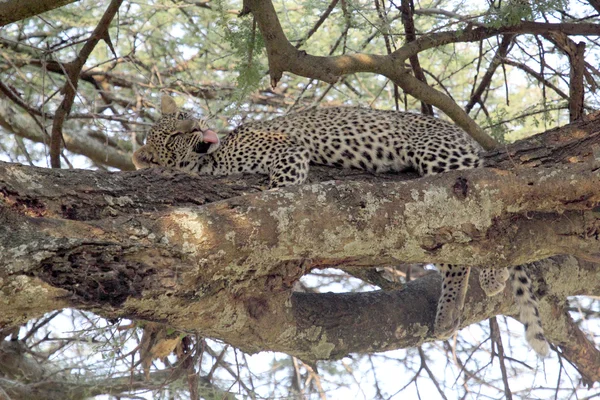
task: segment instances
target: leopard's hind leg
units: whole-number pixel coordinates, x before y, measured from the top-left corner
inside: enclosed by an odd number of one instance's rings
[[[467,290],[470,271],[469,267],[446,264],[437,265],[443,277],[441,296],[438,301],[434,330],[434,335],[438,338],[446,338],[452,335],[458,329],[461,319],[462,311]]]

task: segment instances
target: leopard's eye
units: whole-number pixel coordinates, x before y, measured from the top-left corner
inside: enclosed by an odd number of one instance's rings
[[[184,120],[188,118],[188,114],[184,112],[180,112],[179,114],[178,112],[177,119],[180,120]]]

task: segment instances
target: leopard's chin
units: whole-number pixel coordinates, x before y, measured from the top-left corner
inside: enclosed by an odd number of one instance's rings
[[[212,143],[208,143],[200,141],[194,146],[193,150],[195,153],[202,154],[207,154],[209,150],[212,145]]]
[[[219,148],[220,146],[220,141],[214,142],[207,142],[199,139],[198,143],[195,144],[193,148],[193,152],[194,152],[201,155],[209,154],[213,152]],[[196,131],[192,134],[201,136],[202,138],[202,131]]]

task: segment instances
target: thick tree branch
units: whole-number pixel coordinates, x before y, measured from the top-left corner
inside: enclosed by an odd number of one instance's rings
[[[0,7],[0,27],[8,24],[14,22],[37,15],[56,8],[79,1],[77,0],[8,0],[2,2],[2,7]]]
[[[267,350],[281,351],[309,360],[341,358],[352,352],[372,352],[416,346],[432,339],[431,332],[440,286],[439,275],[433,274],[409,283],[400,291],[347,294],[317,294],[273,292],[273,284],[277,285],[279,274],[268,277],[258,291],[252,294],[223,288],[216,291],[199,282],[184,282],[194,278],[188,265],[165,265],[164,258],[157,252],[153,254],[156,267],[180,270],[178,275],[165,275],[164,271],[155,271],[163,277],[146,275],[147,270],[139,272],[138,277],[147,282],[157,277],[161,285],[131,297],[121,305],[110,306],[110,297],[121,293],[112,292],[106,274],[96,270],[93,263],[78,266],[78,256],[70,255],[74,262],[73,267],[87,269],[86,277],[74,270],[70,279],[84,283],[90,295],[84,300],[79,293],[70,296],[71,306],[90,309],[107,318],[122,317],[140,319],[159,320],[171,327],[222,339],[248,352]],[[563,263],[539,264],[545,266],[536,277],[549,288],[559,287],[566,288],[571,295],[599,295],[600,291],[596,277],[598,265],[582,268],[576,261]],[[480,290],[476,273],[472,278],[463,316],[463,327],[498,314],[514,314],[513,301],[508,290],[505,295],[489,298]],[[35,299],[51,307],[54,297],[43,292],[36,295]],[[124,284],[132,283],[125,277],[136,274],[132,268],[129,273],[120,274]],[[542,320],[552,323],[552,314],[543,309]],[[9,286],[1,291],[14,304]],[[100,254],[89,251],[87,258],[88,262]],[[95,288],[88,286],[91,279],[101,286]],[[115,270],[115,265],[104,265],[103,270]],[[115,255],[110,251],[102,253],[107,259]],[[554,340],[554,330],[550,329],[549,340]],[[286,269],[280,277],[289,278]],[[571,277],[568,281],[561,280],[563,276]],[[363,335],[355,335],[358,329]],[[102,297],[97,295],[108,290]]]
[[[291,310],[288,300],[293,282],[310,268],[342,265],[373,266],[394,263],[396,258],[435,259],[468,263],[474,258],[487,258],[477,242],[487,243],[486,251],[495,253],[494,263],[503,257],[510,263],[522,263],[561,252],[600,254],[598,215],[581,210],[596,207],[600,201],[598,172],[586,172],[584,167],[511,172],[471,171],[468,177],[472,190],[463,201],[468,203],[469,214],[462,213],[462,202],[442,194],[443,187],[456,188],[453,174],[403,183],[386,183],[383,188],[357,184],[321,185],[250,195],[196,208],[172,208],[168,211],[151,212],[160,203],[144,204],[142,197],[155,197],[145,191],[131,191],[124,197],[113,187],[127,177],[133,178],[134,185],[152,189],[152,170],[134,174],[106,175],[74,171],[50,171],[64,193],[54,205],[38,200],[45,190],[37,169],[8,165],[3,174],[4,202],[0,264],[11,275],[33,275],[71,294],[69,300],[73,306],[91,308],[105,316],[124,316],[165,321],[175,327],[221,338],[247,350],[267,348],[316,359],[340,356],[350,351],[373,351],[416,344],[427,338],[440,285],[437,277],[421,279],[399,292],[352,295],[293,296]],[[352,314],[352,320],[375,326],[375,315],[387,315],[402,304],[415,301],[423,306],[415,317],[395,311],[394,331],[412,329],[410,333],[385,331],[388,340],[376,341],[383,348],[373,348],[373,342],[353,342],[348,336],[353,329],[315,319],[315,313],[330,321],[332,316],[360,309],[360,315]],[[577,286],[572,294],[597,294],[595,284]],[[316,208],[328,227],[320,227],[308,217]],[[511,306],[511,300],[501,300],[485,318]],[[484,220],[501,231],[475,233]],[[436,211],[437,197],[441,195],[441,204],[450,203],[454,212]],[[291,325],[303,327],[301,335],[285,336]],[[175,174],[189,189],[191,177]],[[482,317],[481,313],[467,316],[465,324]],[[419,206],[424,207],[425,220],[419,223]],[[3,293],[12,301],[13,291],[9,285]],[[494,187],[493,199],[480,196]],[[38,199],[25,196],[29,186]],[[70,203],[68,196],[79,196],[78,203]],[[384,314],[372,314],[375,310],[364,304],[371,304]],[[516,196],[514,203],[504,204],[503,200]],[[488,203],[484,214],[478,203]],[[320,324],[325,324],[318,332],[310,331]],[[528,185],[541,179],[544,185]],[[415,227],[430,224],[424,231]],[[255,332],[267,332],[259,339]],[[14,323],[14,314],[6,315]],[[585,282],[598,282],[590,277]]]
[[[345,264],[372,265],[392,265],[398,262],[447,262],[478,266],[506,266],[524,264],[559,254],[570,254],[589,259],[600,259],[600,244],[594,239],[600,223],[593,210],[600,205],[600,168],[586,163],[536,170],[503,171],[488,169],[444,174],[409,182],[389,182],[385,185],[353,182],[295,187],[240,197],[194,209],[173,209],[141,216],[138,222],[158,235],[165,236],[164,223],[170,227],[168,231],[184,248],[192,247],[199,261],[217,252],[203,268],[207,270],[224,265],[245,269],[255,267],[254,254],[266,244],[270,250],[261,257],[275,264],[289,260],[304,261],[305,268]],[[4,181],[5,202],[23,212],[50,215],[49,207],[38,203],[31,210],[22,198],[23,187],[18,182],[24,176],[39,182],[35,169],[7,166]],[[86,228],[78,222],[58,220],[53,222],[54,229],[65,232],[66,238],[78,240],[78,235],[70,236],[70,232],[92,229],[92,224]],[[82,171],[63,175],[67,180],[65,188],[76,191],[73,182],[88,175]],[[114,200],[90,199],[99,212],[105,212]],[[202,238],[189,238],[188,223],[203,231]],[[111,221],[101,221],[97,227],[108,232],[115,229]],[[6,249],[0,260],[10,261],[14,250]],[[124,240],[132,233],[121,227],[121,233],[113,232]],[[311,210],[319,210],[320,220],[310,219]],[[237,237],[235,251],[231,251],[231,237]],[[139,179],[151,173],[145,171],[135,176]],[[134,197],[126,201],[141,206]],[[253,229],[266,224],[268,229]],[[82,213],[89,206],[79,206]]]
[[[177,329],[220,338],[247,351],[278,350],[310,360],[341,357],[351,352],[369,352],[416,345],[431,339],[430,332],[439,291],[439,276],[435,274],[411,282],[401,291],[348,294],[291,294],[292,283],[313,268],[336,266],[364,267],[397,264],[397,260],[461,262],[465,264],[493,266],[530,262],[564,252],[592,258],[600,256],[599,230],[600,170],[592,164],[594,141],[588,141],[583,155],[575,144],[592,137],[597,141],[600,130],[587,121],[587,131],[576,124],[561,134],[550,132],[531,140],[539,145],[548,136],[552,144],[540,160],[552,158],[561,165],[550,168],[528,168],[525,150],[515,145],[518,156],[496,156],[500,166],[506,158],[519,167],[509,171],[489,169],[459,172],[406,182],[399,181],[400,175],[373,176],[361,172],[314,168],[320,177],[341,175],[340,181],[239,196],[262,182],[264,177],[199,177],[162,169],[115,174],[86,171],[54,170],[0,164],[0,302],[8,305],[0,316],[0,327],[12,326],[42,313],[69,305],[92,310],[105,317],[124,317],[164,322]],[[571,257],[534,270],[540,297],[599,294],[596,264],[580,263]],[[464,316],[464,325],[501,313],[513,313],[512,295],[485,300],[474,275]],[[563,344],[564,329],[549,328],[549,338]],[[541,311],[543,320],[553,320],[549,306]],[[357,327],[366,333],[357,338]]]
[[[486,165],[506,169],[521,167],[528,167],[551,166],[559,163],[563,164],[598,161],[600,152],[600,111],[586,116],[581,120],[563,127],[552,129],[541,134],[535,135],[500,149],[489,152],[486,156]]]

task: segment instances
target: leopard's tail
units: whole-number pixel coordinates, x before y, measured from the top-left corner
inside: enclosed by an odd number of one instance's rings
[[[512,286],[514,296],[519,312],[519,320],[525,325],[525,333],[526,339],[530,345],[539,355],[544,356],[548,355],[549,351],[549,346],[544,334],[539,314],[537,298],[533,292],[532,283],[528,276],[524,266],[516,266],[511,269]]]

